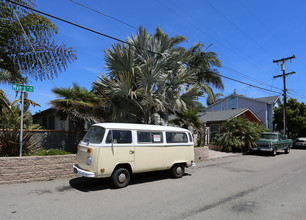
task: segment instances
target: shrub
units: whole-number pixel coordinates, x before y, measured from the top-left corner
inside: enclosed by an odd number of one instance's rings
[[[19,156],[20,146],[20,131],[16,129],[3,129],[1,130],[0,131],[0,156],[4,157],[11,156]],[[27,154],[29,151],[37,149],[38,145],[37,139],[35,138],[33,133],[24,130],[23,134],[22,155]]]
[[[41,148],[34,150],[31,151],[26,155],[31,156],[43,156],[58,155],[62,155],[71,154],[71,153],[58,149],[54,149],[52,148],[47,150],[42,148]]]
[[[221,148],[221,151],[230,152],[244,152],[250,150],[255,143],[260,137],[260,133],[267,130],[263,125],[240,118],[233,118],[222,125],[224,132],[218,136],[217,143]]]

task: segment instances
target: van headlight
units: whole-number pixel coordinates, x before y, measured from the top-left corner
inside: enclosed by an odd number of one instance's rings
[[[90,165],[92,161],[92,158],[89,156],[88,155],[87,161],[87,165]]]

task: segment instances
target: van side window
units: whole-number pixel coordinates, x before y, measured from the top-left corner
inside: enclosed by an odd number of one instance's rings
[[[162,143],[163,141],[162,133],[160,132],[137,132],[137,135],[138,143]]]
[[[119,130],[113,130],[108,132],[108,135],[106,139],[106,143],[123,144],[132,143],[132,138],[131,131]]]
[[[167,143],[187,143],[188,141],[188,139],[186,133],[176,132],[166,132],[166,139]]]

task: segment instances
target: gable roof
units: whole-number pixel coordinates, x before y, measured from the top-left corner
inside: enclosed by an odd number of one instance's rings
[[[270,97],[255,98],[255,100],[256,100],[270,104],[276,103],[279,99],[280,102],[280,97],[278,96],[268,96]]]
[[[277,101],[281,102],[279,96],[273,96],[258,98],[250,98],[243,95],[238,95],[233,93],[225,97],[224,98],[217,101],[213,104],[207,107],[206,109],[210,109],[211,108],[215,105],[223,101],[224,100],[228,99],[230,97],[234,96],[250,100],[259,102],[263,103],[272,104],[276,103]]]
[[[205,112],[200,115],[200,120],[202,120],[204,122],[210,122],[225,121],[238,116],[248,111],[253,115],[260,121],[261,121],[250,109],[246,108],[241,108],[243,109],[237,109],[222,111],[209,112]]]

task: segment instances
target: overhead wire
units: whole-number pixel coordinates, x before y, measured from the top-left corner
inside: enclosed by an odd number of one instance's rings
[[[220,15],[224,18],[235,28],[243,35],[248,39],[256,44],[258,47],[262,49],[265,53],[273,58],[275,57],[267,50],[263,47],[254,39],[245,32],[234,22],[219,10],[212,4],[207,0],[204,0],[204,2],[205,2]]]
[[[17,2],[10,0],[6,0],[12,3],[36,12],[53,18],[61,21],[72,25],[88,31],[95,33],[108,38],[118,41],[122,43],[127,44],[131,46],[138,47],[138,48],[146,50],[152,53],[160,55],[160,53],[157,53],[153,51],[143,48],[139,47],[135,45],[124,41],[108,35],[102,33],[91,29],[74,23],[58,17],[41,11],[21,4]],[[268,89],[254,85],[229,77],[223,75],[218,73],[215,73],[217,76],[225,78],[236,82],[250,86],[256,88],[267,91],[275,93],[279,93],[279,92]]]
[[[276,89],[281,90],[280,88],[269,85],[264,82],[261,81],[251,77],[236,70],[233,70],[235,69],[223,65],[222,67],[223,67],[235,73],[239,74],[245,78],[246,78],[257,83],[264,84],[270,87],[272,87]],[[166,8],[177,16],[184,20],[184,21],[192,26],[196,29],[200,31],[201,32],[203,32],[202,29],[199,28],[192,23],[187,20],[182,16],[174,10],[163,3],[161,1],[157,0],[156,1],[164,7]],[[187,13],[178,7],[173,4],[171,4],[185,14],[190,17],[194,20],[196,21],[196,19],[191,15]],[[219,41],[216,38],[212,37],[215,41]],[[219,42],[222,46],[226,47],[225,45]],[[236,53],[236,52],[230,49],[232,52]],[[203,33],[206,34],[206,32]]]
[[[185,18],[187,16],[182,16],[182,14],[183,13],[195,21],[200,23],[202,25],[200,26],[205,26],[206,29],[210,30],[210,32],[214,32],[211,29],[201,22],[197,21],[194,17],[185,11],[184,11],[172,3],[172,5],[182,12],[182,13],[177,13],[177,12],[170,7],[169,7],[165,4],[159,0],[156,0],[158,3],[170,11],[185,22],[200,32],[208,36],[220,45],[242,59],[247,61],[260,68],[265,69],[265,67],[264,67],[258,63],[248,58],[248,56],[244,56],[240,53],[242,52],[236,49],[232,49],[233,45],[225,39],[224,38],[219,36],[222,40],[222,41],[219,40],[214,36],[195,25],[194,23],[190,22]],[[225,42],[229,45],[227,45],[222,42]]]
[[[119,22],[128,26],[137,30],[138,30],[138,28],[123,21],[112,16],[106,14],[94,9],[89,7],[74,0],[69,0],[72,2],[88,9],[93,11],[106,17],[110,18]]]
[[[106,14],[94,9],[89,7],[74,0],[70,0],[70,1],[88,9],[89,9],[97,13],[110,18],[126,25],[135,29],[137,29],[137,28],[127,23],[112,16],[106,15]],[[249,79],[259,83],[267,85],[266,83],[265,83],[240,72],[231,68],[225,66],[221,66],[228,69],[233,72],[237,73]],[[180,16],[180,14],[176,13],[176,12],[166,5],[158,1],[158,2],[169,10],[171,11],[178,16]],[[203,32],[202,29],[200,29],[192,23],[186,20],[185,20],[187,23],[191,25],[195,28],[201,32]],[[214,37],[207,32],[204,32],[204,34],[207,34],[215,40],[216,40]],[[191,15],[189,15],[191,18],[195,20]],[[282,90],[279,88],[275,87],[274,88]],[[181,10],[180,8],[176,7],[177,8],[180,10]],[[269,84],[268,86],[270,86]]]

